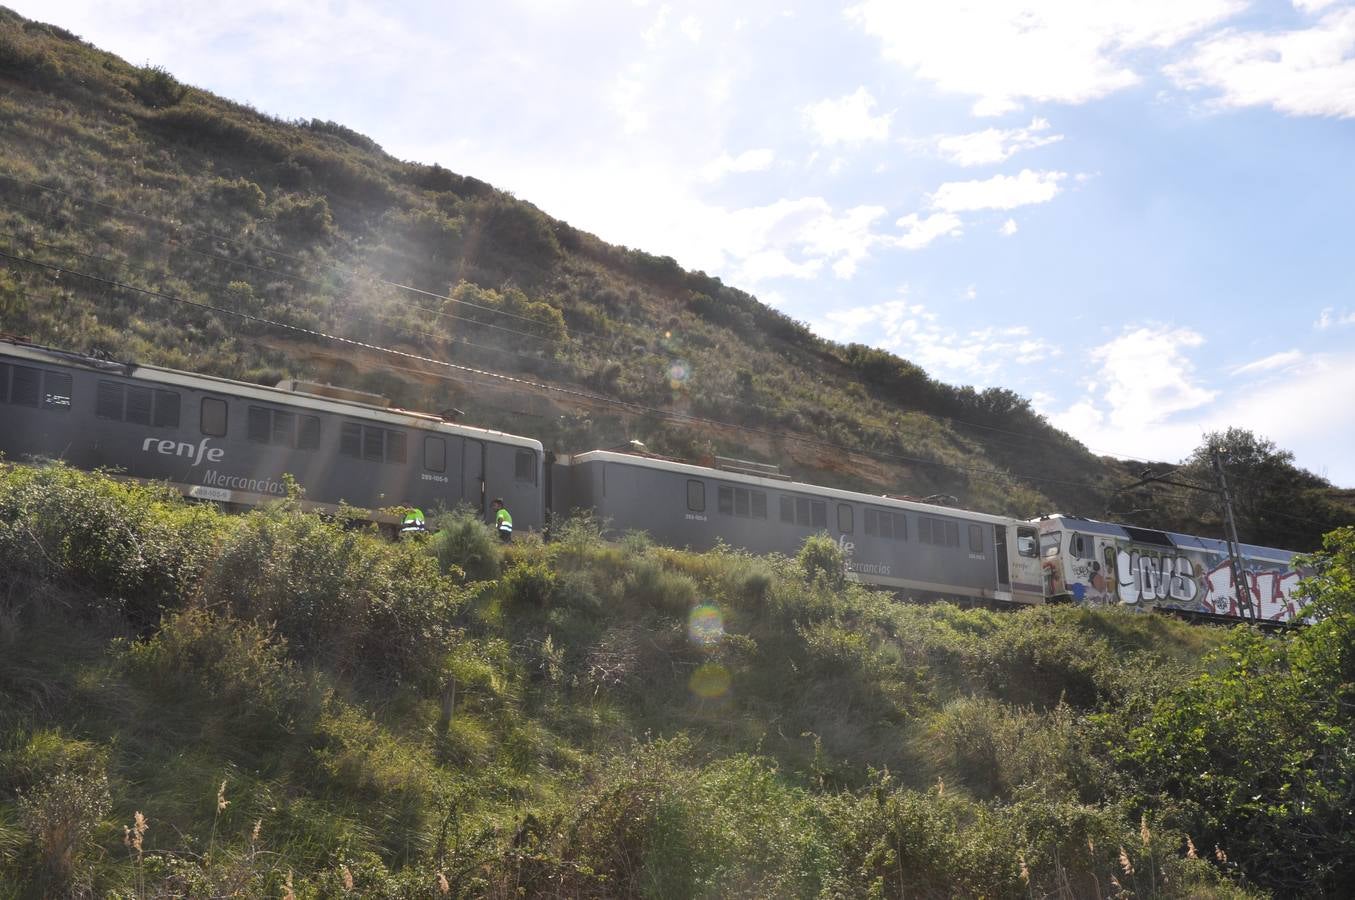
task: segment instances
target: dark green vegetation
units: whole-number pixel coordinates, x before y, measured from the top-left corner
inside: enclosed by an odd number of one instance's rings
[[[557,542],[499,545],[484,525],[450,512],[427,542],[392,544],[358,527],[301,513],[291,503],[233,518],[160,491],[60,468],[0,467],[0,896],[436,896],[1085,896],[1226,897],[1341,893],[1354,874],[1352,692],[1355,675],[1355,529],[1333,533],[1311,586],[1323,623],[1282,638],[1196,627],[1161,618],[1060,607],[1009,614],[901,604],[844,581],[832,541],[812,538],[797,559],[664,550],[636,535],[605,543],[589,520],[566,523]]]
[[[1136,476],[1048,425],[1022,397],[1003,389],[976,390],[938,383],[914,364],[877,349],[833,344],[714,277],[682,270],[673,259],[606,244],[473,177],[393,159],[370,139],[332,121],[283,121],[181,84],[162,68],[131,65],[64,32],[0,9],[0,252],[47,264],[0,259],[0,329],[66,348],[269,383],[294,375],[375,391],[415,409],[468,409],[470,422],[531,434],[557,450],[577,452],[640,437],[655,451],[692,458],[718,453],[769,460],[810,481],[875,491],[952,495],[971,508],[1031,516],[1056,510],[1102,518],[1123,512],[1141,524],[1215,533],[1214,513],[1179,491],[1164,499],[1123,498],[1112,491]],[[651,412],[552,394],[526,399],[521,387],[494,392],[461,374],[336,344],[231,314],[245,314],[562,385],[649,407]],[[1256,542],[1313,550],[1324,531],[1352,520],[1351,511],[1333,506],[1326,483],[1300,472],[1303,524],[1247,534]],[[219,308],[214,312],[111,285],[110,280]],[[672,418],[701,416],[751,427],[751,432]],[[854,456],[814,440],[853,448]]]

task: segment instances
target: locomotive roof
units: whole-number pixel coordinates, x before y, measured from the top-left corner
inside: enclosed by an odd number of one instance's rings
[[[772,491],[800,493],[824,498],[863,503],[886,508],[902,509],[971,521],[1005,525],[1018,522],[1012,518],[913,501],[900,500],[880,495],[875,495],[765,477],[669,460],[614,451],[595,450],[572,455],[571,463],[612,462],[702,477],[716,478],[728,482],[758,486]]]
[[[1147,543],[1187,550],[1199,550],[1214,554],[1227,555],[1227,543],[1223,540],[1116,524],[1062,514],[1053,514],[1039,518],[1036,522],[1053,524],[1057,527],[1075,530],[1082,533],[1099,534],[1137,543]],[[1297,554],[1293,551],[1238,542],[1237,546],[1240,553],[1250,559],[1261,559],[1287,563]]]
[[[333,413],[345,414],[374,421],[494,441],[540,451],[544,448],[538,440],[493,430],[451,423],[429,413],[382,407],[350,400],[325,397],[212,376],[149,365],[108,361],[60,349],[0,339],[0,354],[52,365],[63,365],[169,385]]]

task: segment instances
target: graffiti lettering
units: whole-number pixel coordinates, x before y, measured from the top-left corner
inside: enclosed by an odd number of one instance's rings
[[[1297,571],[1270,571],[1244,572],[1243,577],[1246,581],[1249,595],[1260,618],[1279,621],[1298,620],[1302,600],[1295,594],[1301,577]],[[1208,610],[1222,615],[1241,616],[1245,614],[1240,602],[1230,562],[1225,559],[1207,573],[1205,580],[1206,588],[1205,605]]]
[[[1116,556],[1117,585],[1121,602],[1130,605],[1167,599],[1187,604],[1196,598],[1197,592],[1194,564],[1185,556],[1165,556],[1133,550],[1119,550]]]

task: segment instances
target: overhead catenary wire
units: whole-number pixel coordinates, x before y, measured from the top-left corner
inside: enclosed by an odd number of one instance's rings
[[[854,447],[801,434],[779,431],[672,411],[567,387],[548,384],[485,369],[453,363],[427,356],[276,320],[216,305],[188,299],[23,256],[0,249],[0,257],[48,271],[65,274],[109,287],[179,304],[370,351],[516,384],[538,391],[556,393],[680,423],[698,424],[762,435],[779,440],[789,440],[808,446],[814,446],[955,472],[981,480],[994,480],[1005,484],[1018,480],[1092,488],[1099,487],[1092,483],[1025,473],[1007,472],[985,467],[960,465],[890,452]]]
[[[77,203],[85,203],[150,222],[175,231],[187,228],[217,240],[254,252],[260,252],[308,264],[314,262],[270,248],[261,248],[247,242],[211,231],[193,223],[176,222],[0,172],[0,178],[65,197]],[[174,249],[180,249],[225,263],[307,284],[329,292],[334,290],[333,286],[310,278],[203,250],[182,242],[160,240],[144,235],[144,240]],[[479,310],[536,324],[536,319],[373,276],[379,284]],[[1075,438],[1062,440],[944,416],[935,416],[944,423],[1013,436],[1026,443],[1033,442],[1062,447]],[[530,337],[540,341],[569,345],[568,339],[552,339],[542,335],[531,335],[411,303],[414,309],[466,323]],[[1154,461],[1119,452],[1086,448],[1091,452],[1148,462]],[[42,211],[0,199],[0,204],[34,215],[45,215]],[[351,277],[363,277],[354,270],[332,262],[326,267]],[[570,331],[606,341],[607,336],[574,326]],[[1020,444],[989,439],[988,443],[1020,448]],[[717,394],[719,399],[737,402],[740,398]],[[461,341],[466,345],[477,346],[471,342]],[[80,251],[68,250],[81,256]]]
[[[445,311],[409,303],[410,308],[441,318],[464,323],[550,344],[569,345],[569,340],[528,332],[449,313]],[[334,291],[333,287],[312,279],[203,251],[185,244],[146,238],[150,242],[173,248],[186,250],[228,263],[243,266],[256,271],[293,279],[301,283],[322,289],[328,293]],[[129,268],[130,264],[103,256],[53,244],[29,237],[27,242],[50,249]],[[500,314],[538,324],[536,320],[507,311],[496,310],[486,306],[413,288],[406,288],[494,314]],[[41,216],[39,211],[0,199],[0,205]]]
[[[177,231],[189,229],[221,242],[253,251],[291,260],[303,265],[316,265],[315,261],[296,256],[274,248],[261,247],[239,239],[217,233],[191,222],[177,222],[118,206],[5,173],[0,171],[0,178],[59,195],[78,203],[86,203]],[[434,292],[382,278],[374,274],[368,275],[336,262],[324,264],[324,267],[353,278],[369,278],[381,285],[472,308],[496,315],[535,324],[540,323],[529,316]],[[174,244],[183,249],[218,260],[320,287],[329,290],[331,286],[307,277],[216,254],[183,244]],[[41,211],[0,200],[0,202],[33,214],[42,215]],[[168,246],[169,242],[150,240]]]
[[[251,251],[291,260],[303,265],[316,265],[314,261],[272,248],[261,247],[190,222],[177,222],[0,171],[0,178],[38,190],[62,196],[76,203],[88,204],[176,231],[188,229],[215,240]],[[369,275],[338,263],[327,263],[325,267],[351,278],[370,278],[380,285],[536,325],[541,323],[530,317],[382,278],[376,274]],[[145,240],[260,272],[294,280],[331,293],[335,286],[314,279],[211,252],[180,242],[158,240],[146,235]],[[569,346],[571,341],[522,331],[410,303],[411,308],[428,314],[549,344]],[[1063,440],[945,416],[935,416],[944,423],[1016,437],[1026,443],[1035,442],[1053,446],[1066,446],[1068,442],[1081,443],[1071,436]],[[1161,462],[1118,451],[1093,448],[1082,444],[1089,452],[1142,462]],[[118,265],[128,264],[68,248],[61,248],[29,238],[35,244]],[[34,215],[45,215],[43,211],[22,206],[0,198],[0,204]],[[484,347],[469,340],[422,334],[440,340],[450,340],[465,346]],[[541,358],[496,348],[484,348],[540,362]],[[572,332],[605,340],[607,336],[575,327]],[[989,439],[987,443],[1020,448],[1020,444]],[[720,399],[738,402],[740,398],[724,395],[715,395]],[[1250,484],[1261,483],[1254,480],[1246,480]]]

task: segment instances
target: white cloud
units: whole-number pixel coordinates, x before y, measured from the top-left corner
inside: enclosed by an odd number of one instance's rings
[[[1334,326],[1341,327],[1355,324],[1355,312],[1348,313],[1344,312],[1338,313],[1331,307],[1327,307],[1320,312],[1318,320],[1314,323],[1314,327],[1320,330],[1326,330]]]
[[[1063,134],[1044,134],[1051,128],[1048,120],[1036,117],[1028,127],[1009,129],[989,128],[981,131],[965,134],[940,136],[936,140],[936,149],[944,159],[961,166],[968,167],[1000,163],[1021,151],[1041,147],[1063,140]]]
[[[770,167],[776,156],[771,148],[758,148],[745,151],[736,157],[725,153],[702,168],[701,176],[704,181],[716,181],[728,174],[764,171]]]
[[[834,100],[823,100],[805,107],[802,112],[806,123],[820,144],[831,146],[837,144],[853,144],[885,140],[888,136],[892,114],[872,115],[876,101],[864,85],[851,94]]]
[[[1167,459],[1183,458],[1197,445],[1201,434],[1198,416],[1189,416],[1217,399],[1218,392],[1199,385],[1192,353],[1204,344],[1204,337],[1191,329],[1154,325],[1132,328],[1116,338],[1089,351],[1086,358],[1097,366],[1093,382],[1085,388],[1086,394],[1061,411],[1037,407],[1053,424],[1085,443],[1093,451]]]
[[[1004,236],[1010,237],[1018,232],[1018,226],[1014,218],[1008,218],[999,229],[1000,233]]]
[[[946,235],[959,236],[963,231],[962,222],[959,217],[951,213],[942,212],[933,214],[923,219],[916,212],[898,219],[895,224],[905,232],[894,240],[896,245],[909,250],[916,250],[925,247],[938,238]]]
[[[659,7],[652,23],[641,35],[642,40],[648,47],[655,47],[667,28],[667,24],[672,12],[671,5],[664,4]]]
[[[1338,0],[1294,0],[1293,4],[1294,8],[1302,12],[1311,13],[1315,13],[1327,8]]]
[[[1051,343],[1031,335],[1027,326],[997,327],[959,331],[941,326],[936,315],[921,304],[901,299],[828,312],[812,325],[817,332],[831,339],[845,342],[858,341],[893,352],[921,366],[930,373],[946,380],[993,383],[1007,364],[1032,365],[1060,355],[1059,349]]]
[[[1298,350],[1291,350],[1273,354],[1232,369],[1231,374],[1235,376],[1240,375],[1271,371],[1288,368],[1304,360],[1307,355]]]
[[[693,16],[688,16],[683,19],[679,26],[682,33],[691,41],[696,42],[700,40],[702,33],[702,26],[700,20]]]
[[[996,115],[1017,108],[1025,100],[1082,104],[1138,83],[1141,77],[1128,64],[1135,51],[1169,48],[1245,8],[1245,0],[959,0],[933,3],[901,3],[896,0],[865,0],[847,11],[848,18],[881,42],[883,56],[945,91],[975,97],[974,111],[981,115]]]
[[[997,175],[983,181],[946,182],[929,196],[932,207],[950,212],[973,211],[991,209],[1008,210],[1021,206],[1049,202],[1059,191],[1059,182],[1066,177],[1066,173],[1055,171],[1036,171],[1025,169],[1015,176]]]
[[[1164,68],[1183,88],[1210,89],[1222,92],[1215,102],[1226,108],[1266,106],[1290,115],[1323,116],[1346,118],[1355,117],[1355,7],[1330,11],[1313,27],[1283,32],[1227,31],[1198,43],[1187,59]]]

